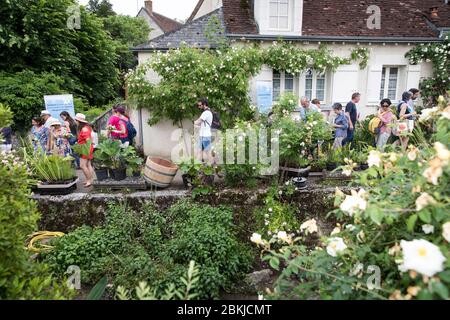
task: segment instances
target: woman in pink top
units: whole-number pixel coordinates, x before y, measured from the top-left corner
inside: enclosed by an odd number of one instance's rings
[[[379,132],[377,136],[377,148],[383,152],[385,146],[391,135],[392,131],[391,125],[394,119],[394,116],[390,107],[392,103],[389,99],[383,99],[380,104],[381,107],[378,112],[378,118],[382,121],[379,128]]]
[[[109,137],[113,139],[121,140],[122,143],[128,142],[128,134],[126,124],[130,119],[125,115],[125,107],[122,105],[117,105],[113,107],[113,116],[109,119],[108,124],[108,129]]]

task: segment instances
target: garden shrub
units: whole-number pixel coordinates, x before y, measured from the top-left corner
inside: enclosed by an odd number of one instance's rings
[[[163,215],[155,210],[151,204],[145,205],[139,213],[127,208],[126,205],[110,205],[104,226],[94,228],[83,226],[55,241],[55,249],[45,255],[45,259],[61,276],[69,265],[78,265],[81,270],[81,279],[83,283],[92,284],[107,275],[113,285],[129,288],[142,281],[147,281],[150,286],[156,290],[158,295],[162,295],[170,283],[180,287],[181,278],[185,273],[185,266],[191,261],[195,261],[201,270],[198,286],[199,298],[218,298],[220,289],[225,288],[242,273],[248,271],[251,261],[250,249],[236,239],[233,221],[233,212],[227,207],[216,208],[194,204],[188,201],[181,201],[172,207]]]
[[[450,171],[449,130],[450,108],[442,100],[442,106],[435,111],[436,131],[431,145],[418,147],[412,146],[405,152],[382,153],[376,150],[370,151],[367,161],[370,169],[356,174],[355,186],[359,186],[348,196],[337,189],[335,203],[338,208],[330,214],[337,217],[340,223],[328,237],[324,237],[316,248],[306,248],[304,244],[308,236],[297,239],[284,235],[284,247],[277,251],[270,249],[274,240],[266,241],[257,236],[252,237],[255,242],[264,247],[265,259],[282,273],[276,284],[276,292],[270,298],[308,299],[312,298],[333,299],[394,299],[399,300],[422,299],[449,299],[450,275],[450,202],[449,183]]]
[[[63,284],[57,282],[45,264],[40,263],[31,259],[31,254],[24,247],[24,243],[28,236],[36,230],[39,217],[35,203],[29,199],[31,193],[29,175],[25,165],[14,153],[6,154],[0,153],[0,268],[0,299],[64,299],[72,297],[72,292]]]

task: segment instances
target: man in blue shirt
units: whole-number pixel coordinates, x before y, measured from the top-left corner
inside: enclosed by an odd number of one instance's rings
[[[347,131],[349,127],[348,122],[347,116],[344,114],[343,110],[343,106],[339,103],[335,103],[332,107],[337,116],[335,119],[333,126],[336,129],[335,134],[335,138],[333,146],[333,149],[337,149],[342,147],[342,143],[343,141],[347,136]]]
[[[354,132],[358,118],[358,113],[356,104],[360,102],[361,97],[360,93],[354,93],[352,96],[352,100],[347,104],[345,109],[345,113],[347,117],[348,123],[347,137],[343,141],[342,145],[345,145],[353,142],[354,134]]]
[[[305,121],[306,119],[306,115],[311,112],[319,112],[318,107],[310,103],[309,98],[305,97],[307,96],[302,96],[300,100],[300,115],[302,120]]]

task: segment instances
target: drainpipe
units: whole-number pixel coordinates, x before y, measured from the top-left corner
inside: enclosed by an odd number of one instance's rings
[[[138,114],[139,128],[139,143],[144,149],[143,138],[143,130],[142,113],[142,108],[139,108]]]

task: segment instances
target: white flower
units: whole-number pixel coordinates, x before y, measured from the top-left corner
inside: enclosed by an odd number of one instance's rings
[[[300,226],[300,230],[306,230],[307,233],[313,233],[318,231],[318,229],[317,224],[315,219],[311,219],[307,221],[306,221]]]
[[[372,150],[369,154],[368,160],[367,160],[369,167],[375,166],[380,167],[382,162],[381,158],[381,154],[380,152],[376,150]]]
[[[436,201],[432,196],[425,192],[423,192],[416,200],[416,211],[419,211],[426,207],[426,206],[431,205],[436,203]]]
[[[442,235],[447,242],[450,242],[450,221],[443,224],[442,229],[443,229],[442,234]]]
[[[343,175],[347,176],[347,177],[351,176],[353,171],[352,170],[351,168],[347,167],[342,170]]]
[[[446,146],[439,142],[436,142],[434,145],[435,151],[436,149],[437,154],[436,154],[439,159],[445,162],[449,161],[450,159],[450,152],[446,147]]]
[[[338,237],[333,237],[335,238],[329,238],[328,241],[328,245],[326,249],[328,254],[331,256],[336,257],[338,253],[339,253],[345,250],[347,247],[342,238]]]
[[[268,211],[271,212],[274,210],[271,208],[269,208]]]
[[[349,224],[344,227],[350,231],[354,231],[356,228],[354,225],[350,224]]]
[[[409,151],[407,155],[407,156],[410,161],[415,161],[417,157],[418,153],[418,149],[416,147],[410,146]]]
[[[426,225],[422,225],[422,230],[425,234],[429,234],[434,233],[434,226],[429,224],[424,224]]]
[[[253,233],[253,234],[250,239],[251,241],[252,242],[258,245],[260,245],[264,243],[262,239],[260,234],[256,233]]]
[[[446,260],[438,247],[426,240],[420,239],[421,240],[417,240],[408,241],[402,240],[400,244],[403,252],[403,263],[399,266],[399,270],[413,270],[426,276],[430,277],[444,270],[443,265]]]
[[[436,113],[439,109],[438,107],[433,107],[435,108],[427,108],[422,110],[421,113],[420,121],[426,122],[427,121],[432,117],[432,115]]]
[[[363,211],[365,210],[367,206],[367,202],[364,198],[365,194],[365,190],[361,188],[358,193],[354,190],[351,191],[351,195],[347,195],[345,199],[340,206],[340,209],[344,212],[351,216],[353,216],[354,213],[359,210]]]
[[[330,235],[332,236],[340,233],[341,231],[342,230],[338,227],[335,227],[332,231]]]
[[[363,230],[361,230],[357,235],[357,240],[362,243],[365,241],[365,234]]]
[[[291,237],[284,231],[279,231],[277,234],[277,238],[284,242],[289,243],[291,243]]]

